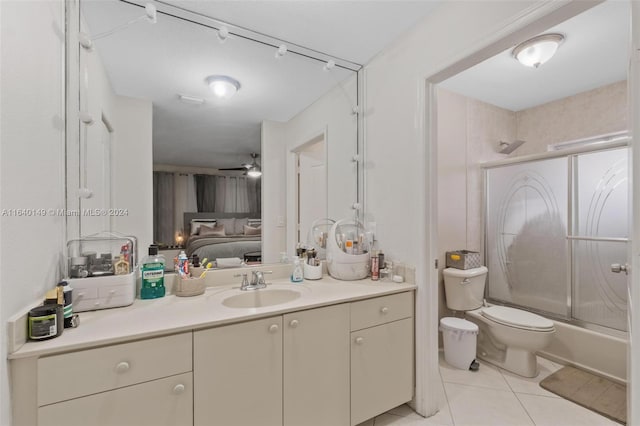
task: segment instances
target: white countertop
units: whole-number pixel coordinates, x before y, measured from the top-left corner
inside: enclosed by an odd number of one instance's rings
[[[29,341],[7,357],[13,359],[47,355],[158,336],[222,325],[340,303],[364,299],[416,289],[415,284],[374,281],[368,279],[353,281],[340,281],[327,276],[317,281],[306,280],[301,283],[293,283],[285,279],[274,280],[267,289],[292,289],[300,292],[302,296],[290,302],[259,308],[230,308],[222,304],[223,299],[235,294],[244,293],[239,290],[237,285],[231,286],[208,287],[203,295],[192,297],[180,297],[169,295],[159,299],[149,300],[136,299],[134,303],[127,307],[80,313],[80,324],[78,328],[65,330],[61,336],[50,340],[37,342]]]

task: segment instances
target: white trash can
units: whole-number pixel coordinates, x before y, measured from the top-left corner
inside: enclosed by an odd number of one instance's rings
[[[460,369],[469,370],[476,356],[476,345],[478,330],[478,326],[470,321],[461,318],[449,317],[445,317],[440,320],[440,330],[443,334],[443,338],[445,361],[449,364]]]

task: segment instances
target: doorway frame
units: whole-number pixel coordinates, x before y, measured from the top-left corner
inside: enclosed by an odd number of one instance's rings
[[[292,257],[295,253],[299,219],[298,214],[298,202],[299,204],[298,189],[299,183],[297,177],[297,159],[299,152],[304,150],[306,147],[316,143],[322,139],[324,142],[324,154],[326,163],[329,154],[328,149],[329,141],[328,126],[324,126],[322,129],[311,132],[306,136],[295,142],[291,146],[287,147],[286,174],[286,188],[287,200],[291,200],[294,202],[287,202],[286,217],[296,219],[287,221],[286,234],[286,246],[288,249],[288,255]],[[329,174],[328,165],[325,164],[325,182],[327,190],[327,201],[329,198],[329,185],[328,178]],[[328,201],[323,216],[327,218],[328,212]]]
[[[419,128],[424,144],[421,149],[423,190],[428,194],[420,205],[421,216],[425,218],[420,230],[423,243],[419,251],[430,261],[416,267],[417,282],[429,283],[419,287],[416,297],[416,361],[416,390],[413,405],[417,412],[423,415],[430,416],[438,412],[440,387],[438,348],[438,313],[439,287],[437,262],[438,256],[437,199],[438,184],[437,175],[437,105],[436,87],[439,83],[515,45],[519,42],[534,36],[599,4],[605,0],[582,1],[578,0],[567,0],[554,2],[540,2],[507,20],[502,27],[480,39],[435,73],[423,77],[418,85],[418,99],[420,123]],[[633,410],[634,405],[640,406],[640,368],[635,368],[631,360],[635,358],[640,359],[640,345],[633,345],[633,341],[640,341],[640,322],[632,307],[640,305],[640,274],[629,274],[629,330],[627,417],[628,424],[633,424],[640,415]],[[640,111],[640,29],[632,26],[633,38],[630,69],[628,74],[629,128],[633,140],[629,144],[633,165],[629,170],[640,169],[640,150],[634,150],[633,134],[640,134],[640,120],[632,120]],[[640,227],[632,227],[632,255],[630,259],[633,270],[640,267]],[[640,222],[640,175],[633,175],[632,182],[633,197],[632,218]],[[640,22],[640,4],[631,2],[633,22]]]

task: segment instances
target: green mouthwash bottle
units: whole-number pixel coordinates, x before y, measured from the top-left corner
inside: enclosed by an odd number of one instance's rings
[[[154,245],[149,245],[148,255],[142,260],[142,279],[140,295],[140,299],[151,299],[163,297],[165,296],[164,276],[165,262],[163,256],[158,255],[158,246]]]

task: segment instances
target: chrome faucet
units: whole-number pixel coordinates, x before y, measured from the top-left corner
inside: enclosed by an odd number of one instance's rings
[[[256,290],[266,288],[267,284],[264,280],[264,275],[273,273],[270,271],[256,271],[255,269],[252,273],[252,280],[250,284],[248,280],[246,273],[234,275],[236,277],[241,277],[243,278],[240,289],[241,291]]]

